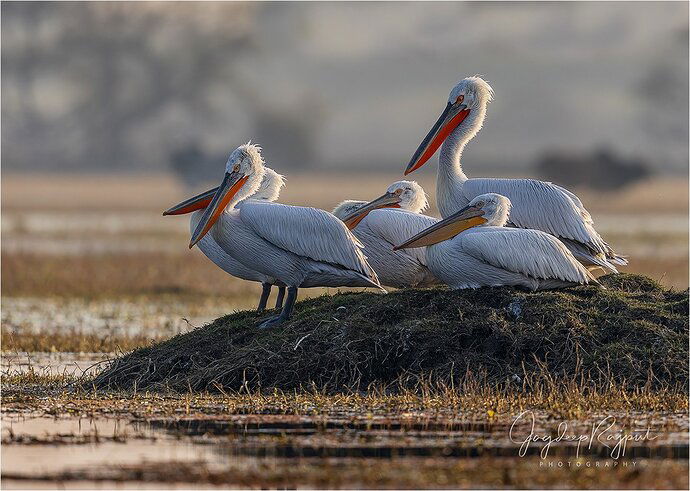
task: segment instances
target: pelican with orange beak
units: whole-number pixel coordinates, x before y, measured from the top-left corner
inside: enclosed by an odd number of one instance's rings
[[[396,250],[426,247],[427,267],[439,280],[456,289],[502,286],[517,286],[532,290],[560,288],[580,284],[596,283],[596,279],[570,252],[563,243],[550,234],[536,230],[506,227],[511,206],[508,198],[495,193],[487,193],[476,197],[466,206],[395,247]]]
[[[341,203],[333,210],[333,214],[344,222],[364,246],[364,252],[369,262],[376,272],[382,285],[399,288],[432,286],[440,283],[427,268],[424,248],[394,251],[392,247],[408,237],[422,231],[439,220],[422,214],[428,206],[426,195],[422,187],[414,181],[399,181],[392,184],[382,196],[370,202],[349,200]]]
[[[225,176],[192,234],[189,246],[193,248],[208,232],[228,255],[248,268],[264,274],[287,286],[287,295],[281,313],[264,321],[259,327],[272,327],[290,318],[297,296],[298,288],[313,287],[338,287],[342,286],[382,288],[376,274],[367,261],[361,244],[342,222],[330,213],[314,208],[291,206],[246,198],[256,192],[266,171],[260,147],[249,144],[237,148],[229,157],[225,167]]]
[[[262,273],[248,268],[224,252],[223,248],[216,242],[210,234],[206,234],[198,243],[198,247],[202,252],[206,256],[220,268],[232,276],[249,281],[262,283],[262,291],[257,311],[261,312],[265,310],[272,286],[277,284],[276,280]],[[180,215],[192,213],[190,224],[190,233],[193,233],[201,219],[206,208],[211,202],[218,189],[217,187],[182,202],[165,211],[162,215]],[[284,184],[284,177],[267,167],[265,173],[258,190],[247,199],[263,200],[271,202],[277,199]],[[281,309],[285,292],[285,286],[278,284],[278,291],[275,308]]]
[[[415,171],[425,164],[440,147],[437,183],[437,204],[442,217],[447,217],[464,207],[479,194],[497,193],[509,198],[513,206],[510,217],[510,225],[521,228],[541,230],[560,239],[580,262],[592,268],[601,268],[608,272],[617,273],[616,265],[626,265],[628,261],[624,257],[617,255],[596,231],[592,217],[575,194],[550,182],[525,179],[468,178],[462,170],[461,157],[465,146],[481,130],[486,114],[487,106],[494,96],[493,90],[486,81],[476,76],[463,79],[451,91],[443,112],[415,152],[405,171],[405,175]]]

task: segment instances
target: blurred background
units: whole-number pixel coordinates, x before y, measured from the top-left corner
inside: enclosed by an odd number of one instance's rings
[[[18,327],[91,325],[127,327],[136,316],[140,325],[184,327],[230,309],[252,306],[258,289],[228,278],[196,250],[187,251],[188,218],[159,216],[161,211],[194,193],[218,183],[226,157],[236,146],[250,139],[262,145],[267,163],[288,177],[281,202],[331,208],[344,198],[372,199],[402,175],[405,164],[444,106],[450,88],[463,77],[480,73],[497,92],[484,128],[467,149],[462,163],[470,176],[539,177],[569,187],[582,197],[603,236],[619,251],[630,256],[628,271],[645,273],[668,286],[688,287],[688,4],[683,2],[541,3],[284,3],[2,2],[2,265],[3,325]],[[435,159],[412,176],[424,186],[434,204]]]

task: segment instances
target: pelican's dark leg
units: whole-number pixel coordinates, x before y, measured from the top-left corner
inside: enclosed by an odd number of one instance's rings
[[[282,309],[285,292],[286,287],[282,286],[278,288],[278,292],[276,300],[275,308],[278,309]]]
[[[296,300],[298,287],[290,286],[287,289],[287,297],[280,315],[273,317],[267,319],[258,326],[260,328],[270,328],[279,325],[290,318]]]
[[[296,301],[297,296],[298,288],[294,286],[287,287],[287,297],[280,316],[284,320],[288,320],[290,317]]]
[[[262,312],[265,310],[268,299],[270,294],[271,288],[271,284],[267,283],[262,283],[262,291],[258,307],[256,312]]]

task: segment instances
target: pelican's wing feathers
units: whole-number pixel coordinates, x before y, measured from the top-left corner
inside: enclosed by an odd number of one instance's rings
[[[294,206],[252,200],[238,205],[242,222],[252,228],[259,236],[278,247],[304,257],[328,263],[352,270],[378,283],[376,274],[367,261],[362,251],[363,247],[359,241],[338,218],[326,211],[314,208]]]
[[[408,211],[391,208],[392,209],[379,209],[371,211],[364,220],[360,223],[356,229],[379,237],[391,245],[391,249],[395,246],[399,245],[439,221],[437,218],[432,217],[421,214]],[[398,253],[404,253],[414,257],[421,264],[426,266],[426,248],[399,249]]]
[[[464,182],[463,191],[468,201],[479,195],[492,192],[504,195],[510,199],[512,205],[509,219],[512,224],[520,228],[541,230],[555,236],[577,241],[587,246],[592,252],[609,256],[615,255],[611,248],[594,229],[594,223],[591,216],[577,196],[565,189],[552,183],[531,179],[472,178]]]
[[[564,244],[554,237],[541,231],[515,228],[497,227],[480,227],[475,230],[471,230],[460,234],[453,240],[458,240],[463,252],[494,266],[540,279],[558,279],[569,282],[584,283],[596,281],[586,268],[576,260]]]

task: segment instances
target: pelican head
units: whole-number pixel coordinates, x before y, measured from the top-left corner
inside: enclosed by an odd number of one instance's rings
[[[416,182],[403,180],[391,184],[383,195],[371,201],[356,208],[343,218],[343,222],[347,225],[350,230],[354,229],[361,220],[370,212],[376,209],[383,208],[399,208],[416,213],[421,212],[428,207],[428,203],[426,194],[421,186]]]
[[[505,226],[508,221],[511,205],[510,199],[505,196],[495,193],[487,193],[475,197],[468,205],[468,207],[477,207],[484,212],[483,218],[487,221],[482,225],[487,226]]]
[[[441,115],[428,134],[415,152],[405,171],[405,176],[416,170],[426,163],[452,132],[472,114],[481,116],[472,120],[479,122],[467,128],[469,138],[474,136],[481,128],[484,112],[488,104],[493,98],[494,92],[490,85],[480,77],[474,76],[461,80],[451,91],[446,106]]]
[[[340,203],[333,209],[331,213],[339,219],[342,220],[350,215],[361,207],[366,203],[365,201],[353,200],[345,200]]]
[[[463,209],[429,227],[400,245],[395,247],[394,250],[429,246],[454,237],[465,230],[477,226],[504,226],[507,222],[511,204],[507,197],[494,193],[488,193],[477,196]]]
[[[223,212],[227,208],[255,193],[259,188],[265,173],[264,163],[259,146],[248,143],[237,148],[230,154],[225,167],[225,176],[204,213],[191,238],[189,247],[191,248],[207,233]]]

